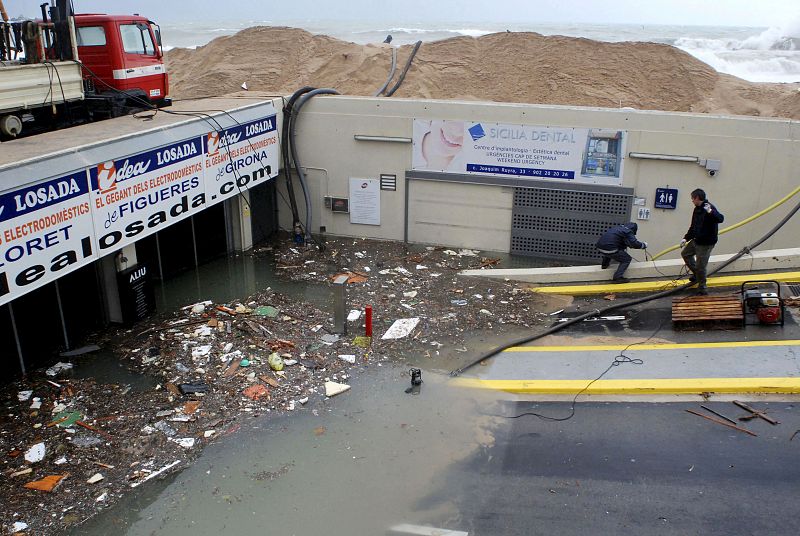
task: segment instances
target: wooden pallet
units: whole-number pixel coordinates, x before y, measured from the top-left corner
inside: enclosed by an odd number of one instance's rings
[[[740,298],[731,296],[692,296],[673,299],[672,308],[673,329],[690,330],[718,330],[741,329],[745,323]]]

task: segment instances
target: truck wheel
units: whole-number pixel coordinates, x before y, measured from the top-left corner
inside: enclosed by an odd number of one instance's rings
[[[13,138],[17,136],[22,132],[23,124],[19,117],[12,115],[8,115],[6,116],[0,117],[0,133]]]

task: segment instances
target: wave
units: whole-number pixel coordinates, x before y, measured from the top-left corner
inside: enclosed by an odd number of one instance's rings
[[[703,61],[720,72],[733,75],[753,82],[780,82],[787,83],[800,81],[800,18],[782,26],[771,27],[758,34],[745,37],[741,39],[727,38],[718,39],[710,38],[683,37],[675,40],[673,45]]]

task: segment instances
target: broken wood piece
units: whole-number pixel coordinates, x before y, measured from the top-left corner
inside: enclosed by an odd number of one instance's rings
[[[201,401],[189,401],[184,404],[183,411],[182,409],[184,415],[191,415],[197,412],[202,403]]]
[[[690,409],[686,409],[685,411],[692,414],[700,417],[715,423],[728,427],[747,434],[752,436],[757,437],[757,435],[751,431],[715,418],[707,416],[695,411]]]
[[[40,491],[51,492],[59,485],[61,481],[67,478],[68,474],[61,475],[51,475],[37,481],[34,481],[24,484],[24,488]]]
[[[748,405],[739,401],[734,400],[733,403],[739,407],[747,411],[752,415],[740,418],[740,420],[745,421],[750,420],[757,417],[762,419],[773,425],[777,425],[781,423],[780,422],[768,416],[762,411],[756,410]]]
[[[280,384],[274,379],[267,376],[261,375],[263,376],[259,376],[259,379],[264,382],[275,388],[279,387]]]
[[[177,396],[182,396],[182,394],[179,388],[174,384],[170,382],[169,382],[165,384],[165,387],[172,395]]]
[[[222,375],[227,378],[235,375],[239,368],[240,368],[241,360],[234,358],[231,364],[228,368]]]
[[[82,421],[79,420],[74,423],[99,435],[110,441],[114,440],[110,435],[103,431],[89,425]]]
[[[58,419],[51,422],[46,425],[48,427],[52,427],[64,422],[65,421],[70,418],[70,414]]]

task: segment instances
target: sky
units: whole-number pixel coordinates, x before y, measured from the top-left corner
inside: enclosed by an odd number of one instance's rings
[[[338,2],[323,2],[319,0],[295,0],[287,1],[263,0],[118,0],[73,0],[77,12],[138,13],[160,22],[232,20],[304,21],[325,20],[412,22],[416,21],[441,22],[456,21],[460,22],[573,23],[615,23],[724,26],[779,26],[800,16],[800,0],[670,0],[666,1],[638,0],[466,0],[344,0]],[[36,16],[41,0],[3,0],[11,17],[21,15]]]

